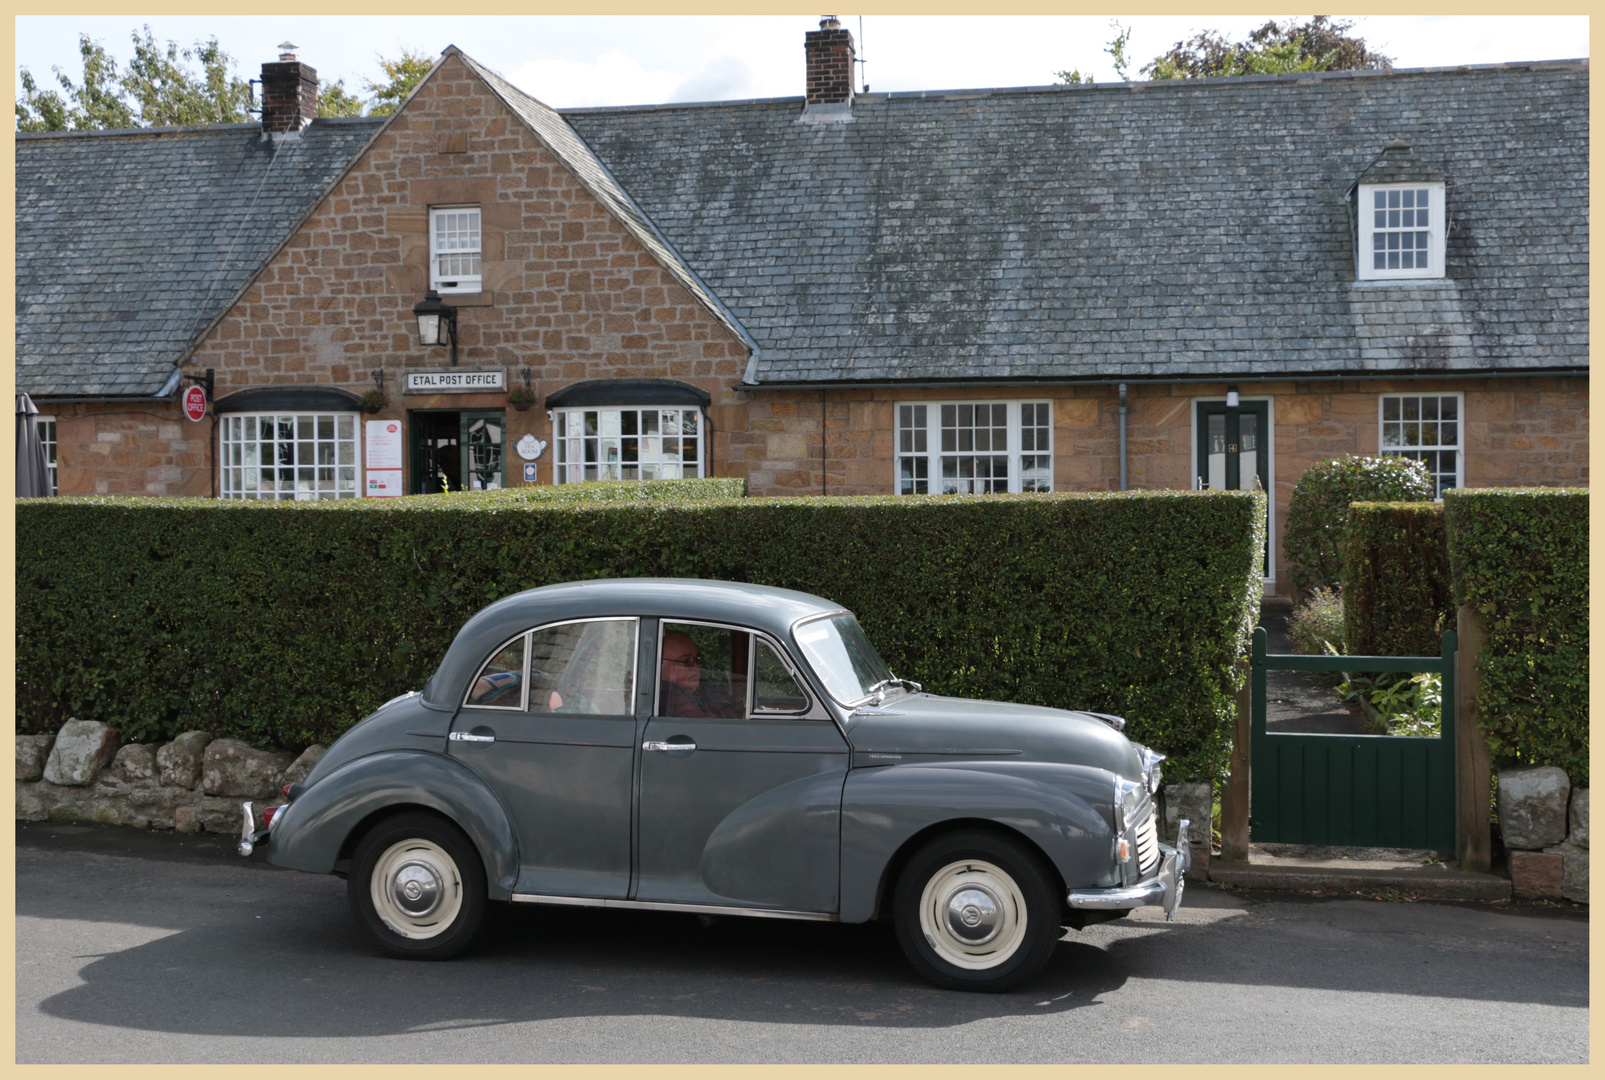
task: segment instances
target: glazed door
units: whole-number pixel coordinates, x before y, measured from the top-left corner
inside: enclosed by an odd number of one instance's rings
[[[1197,435],[1198,486],[1205,490],[1274,490],[1270,471],[1270,445],[1269,402],[1261,401],[1230,406],[1224,401],[1207,401],[1198,403]],[[1262,572],[1269,577],[1269,528]]]
[[[626,898],[630,879],[631,796],[636,726],[632,706],[638,620],[597,618],[537,628],[502,646],[485,665],[458,714],[448,741],[448,753],[474,769],[495,791],[512,818],[519,844],[520,872],[515,891],[521,894]]]
[[[645,729],[641,759],[635,900],[832,913],[839,908],[839,826],[841,795],[849,759],[845,737],[811,700],[782,652],[766,639],[741,629],[666,622],[658,644],[660,679],[654,712]]]

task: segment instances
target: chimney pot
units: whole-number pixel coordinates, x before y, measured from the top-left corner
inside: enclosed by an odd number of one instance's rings
[[[280,62],[294,62],[297,58],[295,51],[298,47],[295,43],[287,41],[279,43],[280,54],[278,58]]]

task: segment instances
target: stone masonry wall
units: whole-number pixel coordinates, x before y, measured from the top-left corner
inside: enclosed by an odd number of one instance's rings
[[[57,477],[58,495],[209,495],[211,491],[210,460],[211,418],[197,423],[186,421],[177,402],[148,402],[133,407],[119,404],[44,405],[40,414],[57,418]]]
[[[530,366],[540,397],[578,380],[654,376],[682,380],[710,392],[716,405],[736,402],[731,387],[743,374],[747,350],[605,210],[546,147],[455,57],[450,58],[297,231],[200,349],[187,370],[216,369],[218,397],[243,388],[279,385],[334,385],[361,394],[374,388],[371,373],[383,367],[388,405],[372,419],[403,418],[408,410],[504,408],[506,394],[402,395],[404,371],[449,367],[446,349],[418,345],[412,309],[428,289],[428,213],[430,206],[476,204],[481,208],[484,292],[443,297],[459,309],[460,369],[505,368],[510,388],[519,384],[518,369]],[[507,447],[526,433],[551,441],[551,426],[540,408],[508,413]],[[726,475],[724,443],[716,435],[710,459],[713,475]],[[539,460],[541,483],[551,482],[551,450]],[[522,481],[510,459],[508,483]]]

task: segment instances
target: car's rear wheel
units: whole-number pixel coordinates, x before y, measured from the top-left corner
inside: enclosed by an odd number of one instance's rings
[[[940,835],[921,847],[907,863],[899,879],[893,902],[894,923],[900,946],[915,970],[928,981],[947,989],[992,992],[1007,991],[1036,975],[1048,961],[1062,932],[1055,876],[1035,850],[1007,835],[976,829]]]
[[[348,903],[358,924],[381,949],[392,956],[415,959],[445,959],[455,955],[473,941],[483,923],[487,902],[483,865],[471,841],[457,827],[437,816],[420,812],[405,812],[382,820],[366,834],[356,848],[348,878]]]

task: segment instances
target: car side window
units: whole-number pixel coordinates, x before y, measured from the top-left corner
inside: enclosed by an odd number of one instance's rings
[[[469,690],[465,704],[472,707],[487,708],[522,709],[523,705],[523,690],[525,679],[525,659],[528,634],[520,636],[500,649],[484,666]]]
[[[636,619],[609,619],[562,624],[539,629],[531,632],[529,712],[617,716],[631,713],[634,678]]]
[[[740,630],[702,625],[665,622],[660,643],[659,715],[688,718],[733,719],[745,716],[750,634]]]
[[[810,701],[789,668],[766,641],[758,640],[755,644],[753,680],[754,687],[753,702],[753,715],[796,714],[806,712],[810,706]]]

